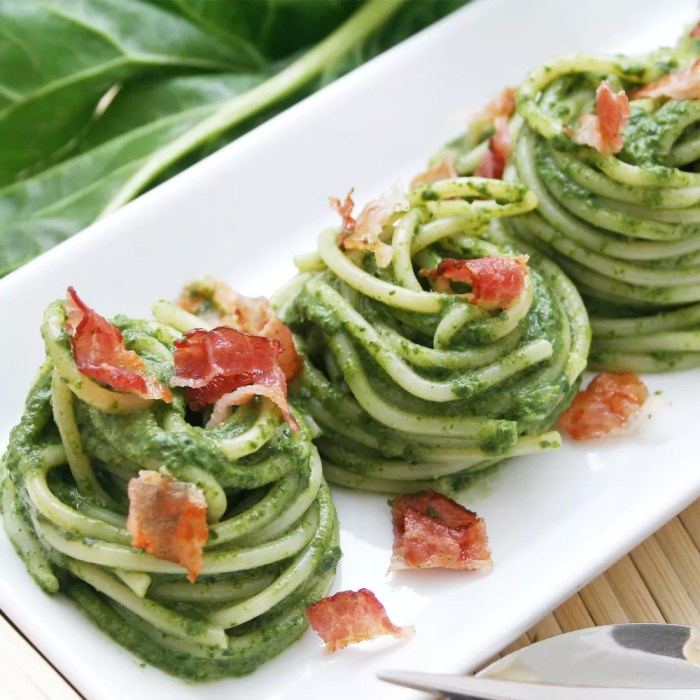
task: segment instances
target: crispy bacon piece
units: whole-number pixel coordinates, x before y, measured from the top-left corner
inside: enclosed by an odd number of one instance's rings
[[[193,410],[200,410],[207,405],[215,405],[208,427],[213,427],[224,419],[228,407],[244,403],[256,395],[265,396],[275,403],[289,425],[295,432],[299,432],[299,426],[289,410],[285,375],[278,362],[282,347],[279,342],[265,337],[246,334],[229,326],[220,326],[210,331],[197,329],[187,332],[183,338],[175,342],[174,364],[175,368],[171,382],[172,386],[187,387],[187,402]]]
[[[351,188],[347,194],[342,204],[339,199],[334,197],[329,197],[329,201],[331,208],[341,216],[342,222],[342,233],[349,234],[353,232],[356,226],[356,222],[352,214],[355,204],[352,196],[354,192],[354,188]]]
[[[469,119],[469,123],[479,123],[483,124],[494,123],[498,117],[510,117],[516,109],[516,102],[517,88],[509,87],[503,90],[500,95],[483,108],[472,113]]]
[[[373,200],[366,204],[356,219],[352,218],[352,208],[354,204],[351,198],[353,190],[351,189],[342,206],[336,198],[331,198],[331,204],[341,215],[343,223],[338,240],[339,247],[343,250],[354,250],[370,252],[374,253],[378,266],[385,267],[392,261],[392,247],[379,239],[384,227],[397,211],[404,211],[408,209],[408,202],[400,186],[395,185],[378,200]]]
[[[616,373],[602,372],[595,376],[586,389],[580,392],[575,396],[571,406],[561,415],[560,425],[574,440],[586,440],[595,439],[623,432],[629,420],[638,414],[649,395],[648,389],[639,377],[632,373]]]
[[[277,405],[282,415],[292,430],[298,433],[300,429],[295,417],[289,412],[287,400],[286,390],[275,377],[274,379],[240,387],[228,393],[221,395],[216,401],[208,424],[209,428],[217,425],[227,418],[229,408],[233,406],[240,406],[256,396],[266,397]]]
[[[65,305],[67,316],[66,326],[71,339],[74,359],[78,368],[82,373],[119,391],[134,393],[146,399],[160,399],[168,403],[172,401],[172,394],[169,389],[148,372],[145,362],[138,354],[125,348],[123,337],[120,331],[103,317],[87,306],[80,298],[73,287],[68,287]]]
[[[511,141],[508,123],[510,116],[515,112],[517,88],[506,88],[501,94],[484,108],[475,112],[470,116],[468,131],[475,139],[486,125],[493,125],[495,131],[489,142],[488,148],[474,174],[477,176],[495,179],[501,179],[511,151]]]
[[[132,536],[132,547],[142,548],[155,557],[179,564],[188,570],[188,578],[193,584],[203,567],[203,549],[208,537],[208,528],[206,520],[207,504],[202,491],[194,484],[175,480],[170,475],[150,470],[141,470],[138,477],[130,480],[128,485],[129,511],[126,524],[127,529]]]
[[[265,337],[280,343],[281,353],[278,359],[278,363],[284,372],[286,380],[290,382],[301,373],[303,362],[296,349],[291,331],[274,312],[268,299],[264,297],[248,297],[239,294],[222,281],[207,279],[205,285],[211,293],[210,297],[186,288],[177,303],[180,307],[217,325],[227,325],[248,334]]]
[[[472,285],[472,292],[466,296],[472,303],[488,309],[499,308],[505,309],[522,292],[528,272],[527,254],[515,257],[508,256],[483,258],[469,260],[445,259],[434,269],[420,271],[424,276],[431,280],[438,291],[451,291],[450,282],[462,282]]]
[[[597,114],[590,114],[582,115],[576,128],[567,130],[577,144],[590,146],[602,154],[614,154],[620,152],[623,146],[622,132],[631,114],[629,100],[624,90],[613,93],[607,81],[602,81],[596,92],[596,102]]]
[[[424,491],[418,493],[396,497],[392,503],[392,519],[394,539],[390,571],[411,568],[443,568],[463,570],[476,570],[492,566],[492,561],[483,519],[446,496],[432,491]]]
[[[494,122],[496,128],[495,132],[489,141],[489,146],[474,174],[481,177],[496,179],[502,179],[504,170],[510,155],[511,145],[511,138],[507,117],[497,117]]]
[[[326,644],[326,652],[330,653],[354,643],[372,639],[379,636],[388,635],[400,638],[412,633],[413,627],[398,627],[390,621],[384,608],[372,591],[363,588],[357,591],[343,591],[321,600],[309,606],[306,611],[311,627],[318,633]]]
[[[455,162],[456,158],[454,153],[448,153],[437,163],[423,172],[415,176],[411,181],[409,188],[411,189],[434,182],[445,179],[453,178],[458,176],[455,166]]]
[[[700,59],[697,59],[691,67],[683,71],[671,73],[633,92],[633,99],[663,97],[677,100],[688,99],[700,99]],[[698,29],[697,25],[694,32]],[[699,34],[691,34],[696,36]]]

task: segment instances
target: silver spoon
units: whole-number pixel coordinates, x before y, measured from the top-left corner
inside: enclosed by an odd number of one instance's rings
[[[700,699],[700,629],[681,625],[653,624],[642,623],[614,625],[580,630],[548,639],[515,652],[495,662],[475,676],[436,674],[396,671],[379,674],[382,680],[451,697],[496,700],[575,700],[587,698],[591,700],[696,700]]]

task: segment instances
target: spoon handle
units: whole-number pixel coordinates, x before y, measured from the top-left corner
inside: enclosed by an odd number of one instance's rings
[[[656,688],[615,688],[587,686],[569,686],[540,683],[502,680],[458,675],[425,673],[406,671],[389,671],[377,675],[381,680],[419,690],[447,695],[452,698],[478,700],[699,700],[700,689]]]

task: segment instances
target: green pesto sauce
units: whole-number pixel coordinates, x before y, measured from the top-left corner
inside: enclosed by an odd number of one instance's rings
[[[145,661],[181,678],[197,681],[248,674],[295,641],[307,627],[304,611],[308,605],[324,596],[330,579],[324,575],[336,566],[340,556],[334,512],[327,489],[323,486],[317,499],[326,514],[326,525],[318,530],[308,547],[313,569],[302,585],[263,615],[228,632],[228,647],[204,650],[201,656],[171,649],[168,636],[69,573],[69,559],[38,539],[36,551],[19,551],[31,576],[48,592],[63,591],[101,629]],[[235,463],[225,459],[215,445],[215,437],[187,424],[175,432],[162,429],[165,411],[180,412],[184,419],[184,402],[179,394],[170,406],[155,404],[151,410],[123,415],[102,413],[74,397],[75,415],[83,445],[102,487],[126,509],[125,481],[117,479],[103,468],[105,460],[128,474],[143,468],[168,467],[177,479],[179,471],[196,465],[216,475],[229,494],[229,515],[234,515],[255,504],[278,478],[293,470],[302,489],[309,477],[309,438],[305,427],[300,434],[291,434],[289,427],[278,428],[272,438],[255,453]],[[43,466],[42,454],[46,447],[60,444],[60,437],[52,419],[51,392],[52,371],[48,365],[43,367],[30,391],[20,423],[12,430],[0,476],[12,483],[19,496],[11,503],[12,512],[29,538],[34,538],[35,524],[49,523],[43,514],[30,511],[32,507],[25,494],[24,475]],[[48,487],[57,498],[80,513],[98,504],[78,490],[67,465],[52,467],[47,476]],[[207,613],[212,604],[193,599],[183,602],[153,597],[162,607],[183,617],[185,635],[198,635],[208,628]],[[128,345],[153,329],[120,317],[118,321]],[[73,530],[62,530],[62,538],[91,548],[99,541]],[[167,360],[155,355],[144,357],[150,368],[165,377],[172,371]],[[151,574],[153,590],[157,590],[159,583],[184,582],[184,576]],[[201,582],[224,580],[235,582],[238,573],[199,578]],[[275,499],[284,501],[287,490],[283,482]],[[277,563],[276,575],[291,563],[288,559]],[[235,429],[229,435],[223,427],[218,437],[239,434]]]
[[[687,100],[671,100],[654,112],[649,113],[639,109],[634,109],[624,132],[624,146],[620,156],[629,163],[647,168],[661,176],[670,175],[670,168],[669,155],[666,149],[661,146],[669,131],[676,131],[680,119],[685,116],[689,108]]]
[[[502,423],[494,433],[491,428],[479,442],[480,449],[495,457],[507,455],[520,434],[550,426],[551,416],[561,411],[562,397],[570,397],[570,386],[560,377],[550,378],[547,372],[551,361],[543,361],[489,388],[477,371],[454,371],[438,365],[429,367],[414,366],[413,370],[424,378],[448,382],[459,398],[445,402],[437,402],[421,399],[398,386],[379,364],[359,342],[352,341],[360,362],[358,367],[344,367],[343,372],[362,372],[376,394],[385,402],[398,410],[410,413],[415,421],[437,417],[451,418],[473,416],[499,419]],[[356,473],[371,476],[381,459],[399,459],[411,463],[418,460],[401,432],[384,426],[360,409],[348,411],[348,404],[356,405],[343,380],[342,373],[334,376],[328,369],[328,337],[340,326],[352,337],[353,328],[339,323],[332,307],[325,307],[306,293],[297,297],[301,316],[321,319],[314,329],[320,335],[315,335],[303,326],[298,329],[313,345],[305,348],[316,367],[325,367],[330,384],[323,390],[295,390],[294,400],[309,401],[312,397],[324,406],[325,411],[348,430],[358,429],[372,437],[372,446],[344,436],[328,426],[322,428],[327,433],[316,442],[322,454]],[[538,272],[535,255],[530,266],[534,289],[533,304],[517,330],[521,337],[513,350],[542,337],[552,344],[554,357],[561,353],[561,324],[565,322],[563,309],[553,294],[546,279]],[[363,298],[359,310],[369,323],[379,318],[414,342],[432,348],[432,337],[443,314],[463,302],[456,297],[438,314],[425,314],[388,308]],[[472,320],[452,338],[451,347],[476,349],[502,343],[494,334],[495,317]],[[463,257],[478,257],[484,244],[478,241],[460,242],[460,246],[472,246],[475,250],[460,250]],[[450,256],[447,250],[439,257]]]
[[[556,190],[557,195],[563,199],[576,199],[584,202],[591,207],[598,207],[598,200],[597,196],[568,178],[565,173],[557,167],[549,151],[549,148],[545,142],[539,141],[535,156],[535,161],[538,173],[551,188]]]

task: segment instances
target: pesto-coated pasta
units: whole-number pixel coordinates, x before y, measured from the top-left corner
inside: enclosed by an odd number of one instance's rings
[[[344,250],[337,229],[325,230],[319,237],[317,254],[299,260],[300,275],[274,298],[282,317],[295,331],[296,343],[307,359],[294,397],[321,429],[317,443],[329,480],[347,486],[387,492],[408,492],[430,487],[446,491],[460,487],[471,474],[511,456],[528,454],[559,446],[559,434],[547,430],[575,392],[588,352],[589,330],[586,314],[575,288],[554,264],[533,253],[523,287],[506,308],[490,310],[469,301],[468,295],[432,290],[418,270],[437,266],[444,259],[496,258],[520,253],[489,227],[497,218],[521,215],[535,206],[535,198],[524,186],[480,178],[448,178],[411,189],[402,210],[392,215],[382,232],[382,256],[390,252],[381,268],[373,252]]]
[[[504,180],[523,183],[538,197],[536,210],[503,221],[502,228],[555,260],[576,284],[589,310],[593,335],[589,366],[593,369],[646,372],[688,368],[700,365],[700,174],[696,173],[700,155],[700,102],[696,99],[637,96],[636,91],[672,72],[681,74],[696,59],[696,42],[687,37],[674,49],[663,50],[641,57],[611,57],[581,54],[562,56],[532,71],[518,89],[516,113],[510,123],[512,155]],[[605,79],[613,92],[624,90],[631,101],[631,116],[621,132],[623,146],[619,152],[611,153],[578,143],[574,135],[582,120],[596,113],[596,92]],[[476,139],[468,133],[447,147],[457,154],[456,166],[460,176],[472,173],[479,162],[475,155],[484,150],[488,132]]]
[[[289,645],[306,629],[305,608],[328,591],[339,555],[337,522],[331,496],[323,478],[320,457],[300,416],[300,432],[293,432],[270,401],[259,397],[239,408],[217,427],[207,428],[187,409],[183,390],[175,389],[171,404],[106,388],[78,371],[67,332],[65,303],[58,300],[47,309],[42,329],[48,357],[30,391],[22,420],[13,431],[3,464],[3,513],[6,532],[34,579],[47,592],[63,591],[103,630],[145,660],[173,674],[193,680],[245,675]],[[134,547],[125,523],[128,507],[127,484],[140,470],[164,470],[176,480],[195,484],[205,497],[209,535],[203,554],[203,568],[194,584],[187,580],[183,566]],[[141,355],[149,371],[167,384],[173,372],[173,343],[186,330],[204,323],[162,302],[158,307],[169,322],[115,318],[128,348]]]

